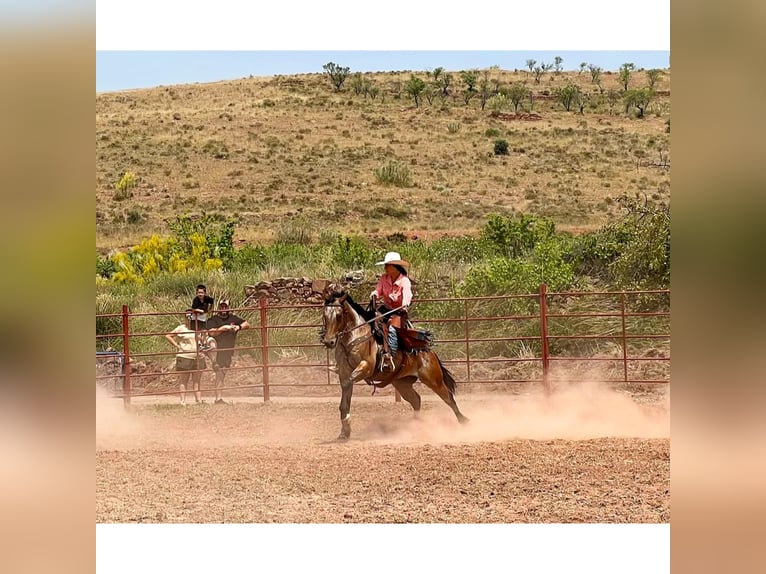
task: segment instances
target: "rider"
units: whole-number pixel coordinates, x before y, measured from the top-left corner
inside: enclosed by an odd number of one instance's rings
[[[387,252],[383,260],[375,264],[384,266],[384,272],[370,296],[378,299],[378,311],[385,314],[383,318],[387,328],[385,332],[387,336],[384,341],[384,352],[381,370],[386,371],[394,370],[393,358],[398,348],[398,340],[395,328],[402,328],[402,317],[406,318],[408,308],[412,301],[412,294],[411,283],[408,275],[409,263],[401,258],[399,252]]]

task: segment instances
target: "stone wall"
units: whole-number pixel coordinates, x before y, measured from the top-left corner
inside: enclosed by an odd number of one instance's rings
[[[264,296],[269,304],[318,303],[323,303],[322,291],[332,281],[328,279],[313,279],[305,277],[281,277],[268,281],[262,281],[252,285],[245,285],[244,290],[245,300],[241,306],[248,306],[256,304]],[[378,280],[374,277],[367,281],[363,272],[359,271],[346,274],[342,279],[331,280],[345,288],[349,289],[369,283],[371,292]]]

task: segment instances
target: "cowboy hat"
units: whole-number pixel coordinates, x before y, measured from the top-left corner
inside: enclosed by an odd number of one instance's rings
[[[385,256],[383,261],[377,262],[376,265],[389,265],[387,264],[395,265],[399,265],[405,268],[405,269],[409,268],[409,262],[401,259],[401,255],[397,252],[388,252]]]

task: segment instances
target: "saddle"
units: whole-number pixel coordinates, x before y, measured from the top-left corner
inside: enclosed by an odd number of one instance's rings
[[[432,332],[424,329],[416,329],[412,324],[407,314],[403,313],[403,323],[407,326],[403,328],[394,327],[398,337],[399,347],[402,351],[407,352],[429,350],[435,339]],[[382,319],[382,315],[378,310],[373,308],[371,303],[367,306],[367,311],[375,316],[375,321],[371,322],[373,336],[381,349],[386,335],[384,328],[385,323]]]

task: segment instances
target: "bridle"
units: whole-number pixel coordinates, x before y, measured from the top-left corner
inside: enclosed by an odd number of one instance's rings
[[[375,321],[375,318],[362,322],[361,324],[348,327],[337,333],[336,337],[338,340],[344,335]],[[326,303],[325,307],[341,307],[341,315],[346,313],[344,305],[349,293],[344,293],[333,303]],[[373,337],[372,328],[368,334],[352,340],[348,345],[352,347],[362,343]],[[323,337],[326,331],[324,324],[320,330],[320,336]]]

